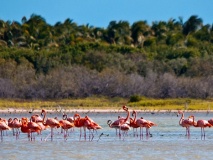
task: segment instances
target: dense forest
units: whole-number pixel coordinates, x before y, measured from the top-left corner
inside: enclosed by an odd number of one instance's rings
[[[49,25],[41,15],[32,14],[29,19],[22,17],[21,22],[13,21],[14,22],[0,20],[0,98],[44,99],[63,98],[73,98],[95,96],[120,97],[130,97],[134,95],[157,98],[213,98],[213,24],[203,24],[203,20],[194,14],[185,21],[180,17],[177,19],[170,19],[167,21],[156,21],[149,25],[145,19],[131,24],[127,21],[111,21],[106,28],[101,28],[88,25],[78,25],[69,18],[62,22],[58,22],[54,25]]]

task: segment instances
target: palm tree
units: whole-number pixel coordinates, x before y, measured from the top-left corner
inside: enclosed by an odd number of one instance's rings
[[[38,49],[43,46],[43,45],[47,43],[43,42],[47,40],[45,40],[50,34],[50,25],[47,24],[44,18],[38,15],[34,14],[33,13],[28,21],[25,16],[24,18],[23,16],[22,21],[22,26],[23,32],[26,38],[27,43],[29,47],[35,49],[33,48]]]
[[[151,32],[150,28],[146,21],[140,21],[133,23],[133,25],[131,27],[132,36],[134,43],[134,44],[138,46],[138,45],[143,47],[143,44],[147,36],[148,36],[152,33]]]
[[[7,46],[7,42],[5,38],[5,33],[8,29],[7,24],[2,20],[0,20],[0,46]]]
[[[54,28],[54,34],[57,38],[57,40],[56,40],[59,45],[65,45],[69,44],[74,43],[75,40],[77,36],[77,27],[78,27],[76,23],[72,20],[69,18],[67,18],[63,23],[59,22],[56,23],[53,28]]]
[[[203,24],[203,20],[200,18],[197,17],[199,16],[193,15],[183,24],[183,34],[187,36],[189,33],[197,31],[202,25]]]
[[[155,21],[157,22],[153,22],[151,29],[154,31],[154,35],[155,35],[159,43],[161,41],[165,42],[164,41],[167,37],[168,31],[169,31],[167,27],[167,22],[163,21],[158,21],[160,22]]]
[[[108,26],[107,29],[107,36],[109,43],[114,44],[127,44],[131,43],[131,34],[129,22],[125,21],[121,21],[117,22],[115,21],[111,21]]]
[[[194,35],[197,39],[202,41],[206,41],[210,42],[211,41],[212,33],[213,33],[212,30],[213,25],[210,25],[208,24],[203,26],[202,25],[201,29],[198,30]]]

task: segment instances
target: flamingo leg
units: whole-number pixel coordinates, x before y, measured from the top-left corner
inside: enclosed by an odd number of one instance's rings
[[[93,131],[89,130],[89,141],[92,141],[94,137],[94,129],[92,130]]]
[[[94,128],[92,132],[92,137],[91,142],[93,140],[94,136]]]
[[[16,141],[19,137],[19,130],[20,129],[16,128],[15,137],[16,135]]]
[[[150,135],[149,134],[149,128],[146,128],[146,136]]]
[[[84,126],[84,138],[86,141],[86,128]]]
[[[1,129],[1,141],[3,141],[3,132],[2,134],[3,131]]]
[[[140,140],[143,136],[143,127],[140,127]]]
[[[67,137],[68,129],[64,129],[64,140],[67,140]]]
[[[81,139],[82,131],[81,130],[81,126],[80,129],[80,133],[79,142]]]
[[[123,131],[123,141],[125,137],[125,131]]]
[[[46,139],[52,134],[50,133],[49,133],[44,140],[44,141],[48,140]]]
[[[13,136],[15,136],[15,133],[14,128],[12,128]]]
[[[30,132],[28,132],[28,136],[27,134],[28,137],[29,142],[30,140]]]
[[[30,139],[32,142],[32,132],[30,132]]]
[[[135,128],[133,128],[133,136],[135,136]]]
[[[51,141],[53,141],[53,128],[51,126]]]
[[[138,129],[136,127],[136,135],[138,138]]]
[[[203,126],[203,134],[205,138],[205,131]]]
[[[121,129],[119,127],[119,139],[121,139]]]
[[[89,130],[89,141],[93,141],[92,140],[94,137],[94,128],[91,132],[91,130]]]
[[[188,134],[190,137],[190,127],[188,127]]]

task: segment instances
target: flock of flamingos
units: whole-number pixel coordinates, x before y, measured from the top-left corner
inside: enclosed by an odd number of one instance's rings
[[[30,118],[24,117],[20,119],[16,118],[10,118],[7,120],[3,118],[0,118],[1,141],[3,141],[4,131],[8,130],[12,130],[14,137],[15,135],[18,140],[20,133],[25,133],[30,141],[35,140],[35,133],[40,134],[44,130],[50,128],[50,133],[45,140],[49,137],[53,140],[53,130],[56,128],[61,128],[61,134],[62,132],[65,140],[68,135],[68,130],[72,130],[75,128],[80,128],[80,133],[79,138],[83,137],[86,141],[87,129],[89,132],[89,140],[92,140],[94,136],[94,132],[103,128],[88,116],[82,117],[77,113],[72,117],[68,117],[65,113],[60,121],[57,117],[53,118],[46,118],[47,112],[44,110],[41,111],[41,116],[37,114],[32,115]],[[147,129],[146,130],[145,136],[151,136],[150,129],[153,126],[157,126],[157,124],[151,121],[143,119],[143,117],[137,118],[137,112],[133,110],[131,118],[130,116],[130,112],[126,106],[123,106],[123,110],[127,113],[126,117],[122,117],[118,116],[118,117],[115,121],[109,120],[107,122],[108,126],[116,130],[116,134],[119,138],[127,136],[128,132],[132,127],[133,131],[133,135],[143,137],[143,128]],[[178,111],[177,117],[180,113],[181,117],[179,121],[179,125],[186,128],[186,136],[190,136],[190,127],[192,126],[201,128],[201,136],[205,136],[205,132],[204,128],[213,126],[213,119],[207,120],[200,120],[196,121],[193,115],[189,116],[188,118],[184,118],[184,112]],[[138,135],[137,128],[141,129]],[[81,133],[83,128],[83,134]],[[100,136],[104,134],[102,133]]]

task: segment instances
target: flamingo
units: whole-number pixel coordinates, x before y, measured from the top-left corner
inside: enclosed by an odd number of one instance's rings
[[[205,138],[205,132],[204,128],[209,127],[209,128],[213,126],[206,120],[199,120],[196,122],[195,123],[194,116],[193,115],[191,116],[193,120],[193,126],[196,127],[201,127],[201,137],[204,136]]]
[[[29,123],[28,118],[24,117],[21,119],[22,124],[21,129],[21,130],[23,133],[27,133],[28,135],[29,140],[31,140],[32,142],[33,137],[33,133],[36,132],[39,134],[41,132],[41,128],[37,123],[33,122],[30,121]],[[35,141],[35,138],[34,139]]]
[[[32,122],[43,122],[43,118],[41,117],[37,114],[33,115],[31,117]]]
[[[43,123],[43,118],[41,117],[37,114],[33,115],[32,115],[30,119],[30,121],[37,123],[41,128],[41,131],[45,130],[50,126],[45,126]],[[41,134],[41,133],[42,132],[38,133]]]
[[[13,118],[9,118],[8,121],[8,125],[11,129],[12,127],[14,137],[16,135],[16,138],[18,138],[19,134],[20,133],[19,128],[21,128],[22,124],[20,120],[17,118],[11,119]],[[16,133],[15,132],[16,130]]]
[[[68,130],[69,129],[74,127],[74,123],[69,122],[68,120],[62,119],[63,120],[59,120],[59,122],[61,127],[64,131],[64,138],[68,137],[67,136]]]
[[[112,120],[108,120],[107,123],[110,127],[111,128],[115,128],[116,130],[116,136],[117,134],[117,129],[119,129],[119,138],[121,136],[120,131],[120,126],[126,123],[126,121],[127,123],[130,116],[130,112],[129,112],[127,107],[125,106],[123,106],[123,110],[127,112],[127,114],[126,118],[118,116],[118,119],[113,122],[110,121]]]
[[[140,137],[143,136],[143,127],[148,128],[152,127],[151,126],[148,121],[142,118],[140,118],[136,120],[136,117],[134,123],[136,123],[136,126],[137,124],[140,128]],[[134,116],[137,117],[137,112],[133,110],[133,111],[132,115],[136,115]],[[148,130],[145,131],[147,131],[146,134],[148,137]]]
[[[13,120],[14,119],[10,118],[8,120],[8,126],[12,129],[13,135],[14,137],[15,135],[15,131],[13,127]]]
[[[149,123],[149,126],[147,126],[147,130],[149,131],[147,131],[149,135],[151,135],[153,134],[150,134],[150,133],[149,129],[153,126],[157,126],[157,124],[149,120],[146,121]],[[144,118],[142,117],[141,117],[142,119]]]
[[[131,128],[129,124],[125,123],[124,125],[123,123],[120,127],[120,130],[123,131],[123,137],[125,137],[126,136],[128,132]]]
[[[93,132],[94,134],[94,131],[98,131],[96,130],[101,129],[103,128],[97,123],[89,117],[87,116],[85,116],[85,119],[89,121],[88,126],[87,124],[87,128],[89,131],[89,139],[91,139],[91,142],[93,140],[94,136]],[[92,137],[93,138],[90,138],[90,134]],[[91,131],[92,129],[92,133]]]
[[[89,121],[91,123],[87,126],[93,128],[94,130],[98,129],[102,129],[102,127],[89,117],[87,116],[85,116],[85,119]]]
[[[134,120],[133,118],[130,118],[130,125],[133,129],[133,135],[135,136],[135,131],[134,130],[136,130],[136,133],[138,136],[137,131],[138,126],[139,127],[136,123],[136,114],[132,113],[132,116],[134,116]]]
[[[213,126],[213,118],[212,118],[207,121]]]
[[[83,126],[84,133],[84,137],[86,141],[86,127],[90,125],[90,121],[89,120],[85,118],[81,118],[79,114],[76,113],[74,116],[74,123],[75,127],[80,128],[80,138],[81,140],[82,133],[81,129]]]
[[[50,132],[51,136],[51,142],[53,139],[53,128],[59,128],[61,125],[57,119],[53,118],[47,118],[45,122],[46,115],[46,111],[43,109],[42,108],[41,114],[43,117],[43,121],[42,122],[44,126],[49,126],[51,129],[51,134]]]
[[[64,113],[63,115],[63,119],[68,121],[74,125],[74,118],[72,117],[67,117],[67,114]],[[70,128],[73,130],[71,131],[74,131],[74,127]]]
[[[110,128],[120,129],[118,130],[121,131],[119,130],[123,131],[123,136],[127,135],[127,133],[130,129],[130,125],[126,123],[119,125],[121,124],[117,125],[113,125],[113,122],[110,120],[108,120],[107,123]]]
[[[119,124],[117,125],[116,123],[116,126],[114,122],[116,121],[112,122],[112,120],[108,120],[107,123],[110,128],[120,129],[118,128],[120,128]],[[116,133],[116,135],[117,135],[117,134]]]
[[[117,129],[121,128],[120,127],[118,123],[118,125],[112,122],[112,120],[108,120],[107,123],[110,128],[112,128],[116,129],[116,136],[117,134]]]
[[[5,119],[0,119],[0,127],[1,137],[1,141],[3,141],[3,131],[8,130],[10,130],[10,128],[7,124],[7,121],[3,120]]]
[[[2,121],[6,123],[6,125],[8,125],[8,121],[6,119],[2,118],[0,118],[0,121]],[[6,132],[6,136],[7,134],[7,130],[5,130]],[[2,134],[4,134],[4,131],[2,131]],[[10,127],[10,129],[11,129],[11,128]]]
[[[74,121],[74,118],[72,117],[67,117],[67,114],[64,113],[63,115],[63,119],[64,119],[70,122],[71,123],[75,122]]]
[[[184,119],[184,112],[180,111],[178,111],[178,114],[181,114],[181,117],[179,121],[179,125],[186,128],[186,136],[190,136],[190,127],[193,126],[194,123],[192,117],[190,116],[189,115],[188,119]]]

